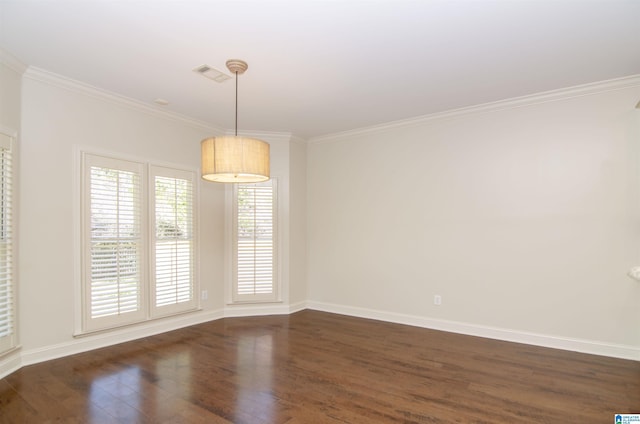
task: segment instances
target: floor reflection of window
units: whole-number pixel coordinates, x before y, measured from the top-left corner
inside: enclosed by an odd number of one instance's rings
[[[242,337],[237,346],[237,355],[238,361],[237,366],[238,392],[236,410],[259,418],[268,422],[273,416],[276,409],[276,399],[272,392],[273,335],[269,334],[264,335],[247,335]]]
[[[101,377],[99,377],[92,381],[89,392],[90,404],[89,408],[91,417],[99,417],[103,416],[105,412],[117,419],[129,422],[139,422],[143,417],[140,411],[141,407],[141,373],[139,367],[129,367]]]
[[[192,364],[191,352],[187,350],[182,351],[176,351],[164,357],[157,360],[155,375],[157,379],[156,384],[165,394],[179,394],[184,397],[190,398],[193,390],[192,383],[192,373],[196,364]]]

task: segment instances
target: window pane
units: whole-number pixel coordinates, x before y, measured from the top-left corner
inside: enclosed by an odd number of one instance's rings
[[[90,170],[90,313],[91,319],[101,317],[124,314],[141,310],[141,257],[142,239],[140,219],[140,177],[137,173],[102,167],[92,166]]]
[[[191,301],[193,297],[193,189],[191,180],[159,176],[155,176],[155,279],[156,307],[178,304]]]
[[[253,297],[257,298],[275,294],[274,279],[274,249],[275,245],[274,230],[274,193],[273,180],[264,183],[254,184],[241,184],[237,185],[236,216],[236,247],[235,251],[236,275],[236,296],[248,298]]]

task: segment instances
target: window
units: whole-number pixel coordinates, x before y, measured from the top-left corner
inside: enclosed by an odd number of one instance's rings
[[[157,167],[150,167],[154,186],[154,195],[149,198],[154,210],[153,218],[154,236],[153,251],[151,255],[154,284],[152,288],[154,303],[154,315],[161,315],[179,311],[187,305],[195,306],[193,255],[194,251],[193,216],[193,173]]]
[[[186,171],[83,153],[83,278],[82,285],[83,331],[89,331],[119,326],[196,308],[194,268],[194,173]]]
[[[98,327],[118,325],[144,319],[145,315],[142,296],[144,244],[144,235],[141,221],[142,215],[142,201],[143,165],[135,163],[94,156],[87,156],[85,163],[88,182],[88,191],[87,195],[88,207],[85,211],[89,227],[85,233],[87,240],[86,250],[87,262],[85,273],[86,304],[87,310],[86,323],[93,323]]]
[[[12,151],[13,138],[0,132],[0,353],[8,351],[17,346],[17,339],[15,321],[15,303],[14,258],[13,229],[13,191]]]
[[[276,256],[276,215],[276,183],[275,178],[263,183],[249,184],[236,184],[234,193],[233,252],[234,261],[233,272],[233,301],[237,302],[248,301],[277,301]]]

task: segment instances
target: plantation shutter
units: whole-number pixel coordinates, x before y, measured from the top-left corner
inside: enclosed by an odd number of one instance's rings
[[[153,267],[152,296],[154,300],[153,314],[169,314],[191,309],[196,307],[194,272],[194,229],[193,214],[195,175],[191,172],[159,167],[151,167],[151,173],[153,189],[150,203],[154,209],[153,226],[154,242],[152,246]]]
[[[249,184],[236,184],[234,227],[234,245],[235,267],[234,301],[275,301],[277,297],[275,282],[276,260],[275,248],[276,244],[276,185],[275,178],[263,183]]]
[[[17,344],[17,339],[14,319],[15,315],[14,279],[13,232],[13,195],[12,148],[13,138],[0,132],[0,353],[14,348]]]
[[[85,202],[89,203],[85,208],[84,225],[86,261],[84,269],[85,311],[85,328],[90,330],[131,323],[145,318],[143,303],[142,282],[144,278],[144,253],[142,215],[143,167],[136,163],[86,154],[84,163],[85,181]]]

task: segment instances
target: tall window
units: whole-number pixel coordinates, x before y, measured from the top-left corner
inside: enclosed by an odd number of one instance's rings
[[[86,156],[85,166],[88,179],[87,196],[88,207],[85,211],[88,227],[85,232],[87,265],[85,269],[85,306],[87,310],[86,323],[88,328],[95,326],[99,327],[122,324],[144,319],[142,284],[144,279],[144,237],[142,223],[142,209],[143,205],[142,188],[144,168],[142,164],[95,156]]]
[[[8,351],[17,345],[17,339],[15,321],[15,295],[14,267],[13,222],[13,186],[12,153],[13,138],[0,132],[0,353]]]
[[[234,205],[234,271],[233,300],[237,302],[248,301],[277,301],[276,257],[276,215],[276,183],[275,178],[263,183],[249,184],[237,184],[235,188]]]
[[[152,286],[155,314],[168,313],[182,309],[185,304],[193,303],[195,298],[193,282],[194,276],[193,258],[194,252],[193,217],[193,188],[192,173],[164,168],[156,167],[151,167],[152,179],[154,186],[154,194],[151,198],[154,211],[153,218],[154,236],[153,251],[151,256],[153,261],[153,278],[156,284]]]
[[[83,331],[89,331],[119,326],[196,308],[194,269],[194,192],[193,187],[194,173],[84,153],[83,158],[83,296]]]

